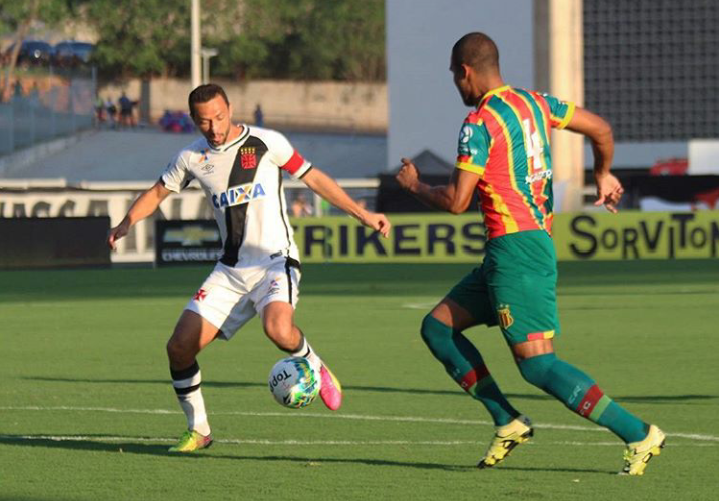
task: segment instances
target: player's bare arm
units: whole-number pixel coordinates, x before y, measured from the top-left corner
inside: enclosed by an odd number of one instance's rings
[[[332,204],[358,220],[363,224],[379,232],[386,238],[389,234],[391,224],[384,214],[368,211],[359,205],[330,177],[314,166],[307,174],[302,177],[303,182],[313,191]]]
[[[479,175],[465,170],[455,169],[447,185],[431,186],[420,181],[418,170],[411,160],[402,157],[403,165],[395,178],[403,188],[428,206],[455,214],[460,214],[467,210],[471,201],[473,193],[479,180]]]
[[[166,188],[162,182],[159,181],[140,196],[132,205],[120,224],[110,230],[107,238],[107,242],[111,249],[115,250],[117,240],[127,235],[131,227],[137,222],[153,214],[163,200],[172,192]]]
[[[572,118],[566,128],[585,135],[590,139],[594,157],[594,173],[597,190],[596,206],[605,205],[610,212],[617,213],[616,207],[624,191],[622,186],[618,179],[610,173],[611,166],[614,150],[614,141],[611,126],[601,117],[582,108],[577,107]]]

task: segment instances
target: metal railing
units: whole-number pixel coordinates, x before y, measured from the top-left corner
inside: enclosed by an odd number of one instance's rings
[[[66,72],[60,73],[51,69],[47,74],[39,74],[19,75],[13,95],[8,102],[0,102],[0,155],[8,154],[20,149],[55,138],[68,135],[92,127],[95,114],[94,105],[96,93],[96,80],[94,71],[78,76]]]

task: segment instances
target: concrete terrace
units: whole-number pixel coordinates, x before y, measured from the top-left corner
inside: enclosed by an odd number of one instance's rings
[[[69,184],[84,181],[141,181],[154,182],[179,150],[196,139],[197,134],[175,134],[146,129],[138,129],[130,131],[106,130],[87,132],[65,140],[64,144],[45,154],[38,154],[29,159],[28,155],[20,152],[14,154],[17,161],[6,157],[4,170],[1,177],[8,179],[53,179],[64,178]],[[315,165],[336,178],[358,178],[373,177],[387,170],[387,140],[385,136],[356,135],[286,132],[286,136],[300,153]]]

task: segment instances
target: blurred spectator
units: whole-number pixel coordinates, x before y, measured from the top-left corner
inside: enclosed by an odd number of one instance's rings
[[[121,96],[118,101],[120,112],[119,125],[124,128],[129,127],[134,128],[136,124],[135,121],[133,111],[133,103],[127,96],[125,92],[122,92]]]
[[[327,201],[325,199],[321,199],[320,202],[320,209],[321,213],[323,216],[330,215],[332,209],[332,205]]]
[[[103,99],[97,93],[96,98],[94,105],[95,113],[95,124],[98,128],[105,120],[105,107]]]
[[[291,205],[291,210],[293,217],[304,217],[312,215],[312,207],[308,202],[304,194],[300,193],[295,198]]]
[[[117,108],[112,100],[108,97],[105,102],[105,110],[107,114],[108,123],[111,128],[115,128],[115,123],[117,111]]]
[[[15,82],[14,87],[13,97],[18,98],[22,98],[24,94],[22,84],[21,82],[18,78]]]
[[[163,131],[179,133],[189,133],[194,131],[194,125],[191,119],[187,113],[180,111],[173,112],[169,110],[165,110],[164,115],[159,119],[159,124]]]
[[[263,127],[264,125],[264,117],[262,109],[259,103],[257,105],[254,111],[254,118],[255,124],[259,127]]]

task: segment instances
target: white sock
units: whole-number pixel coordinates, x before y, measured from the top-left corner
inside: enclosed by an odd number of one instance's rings
[[[179,402],[186,416],[188,425],[188,429],[197,431],[204,436],[210,435],[211,431],[206,413],[204,401],[201,390],[199,389],[185,395],[178,395]]]
[[[186,416],[189,430],[194,430],[205,436],[211,433],[201,389],[201,372],[196,361],[192,366],[179,371],[171,370],[171,374],[175,391],[181,407]]]
[[[307,358],[314,370],[319,373],[322,363],[322,361],[318,355],[314,351],[310,345],[307,341],[305,336],[303,334],[302,339],[302,343],[297,351],[291,354],[292,356],[301,357]]]

